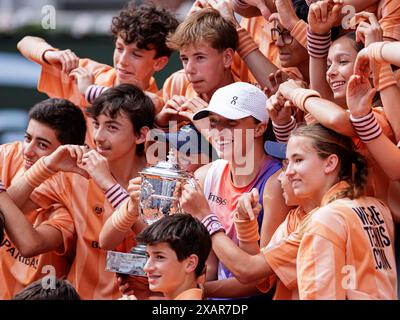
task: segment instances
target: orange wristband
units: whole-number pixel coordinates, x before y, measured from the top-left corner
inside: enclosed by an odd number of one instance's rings
[[[44,162],[44,157],[42,157],[28,170],[25,172],[24,176],[28,185],[34,188],[38,187],[41,184],[46,180],[55,174],[57,172],[55,172],[47,167]]]
[[[243,60],[252,52],[258,49],[258,45],[255,43],[253,39],[249,34],[244,28],[241,27],[237,29],[239,39],[239,43],[236,51]]]
[[[239,219],[237,213],[237,211],[234,215],[234,219],[233,219],[235,226],[236,231],[238,240],[245,243],[246,242],[257,242],[259,239],[258,224],[257,219],[251,220],[247,220]]]
[[[295,25],[290,33],[292,36],[294,38],[305,48],[307,49],[307,34],[308,24],[304,21],[300,19],[299,19]]]
[[[377,42],[373,43],[368,46],[368,52],[369,58],[374,60],[378,63],[383,63],[385,62],[382,56],[382,49],[388,42],[389,41],[386,41],[382,42]]]
[[[129,231],[138,219],[139,218],[137,214],[129,212],[128,210],[129,200],[124,202],[123,202],[117,210],[112,214],[111,219],[112,224],[115,229],[123,233]]]
[[[390,64],[386,63],[382,64],[379,71],[378,80],[378,84],[376,89],[379,91],[383,90],[393,85],[397,85],[397,81],[395,75],[392,70]]]
[[[316,97],[320,98],[320,94],[317,91],[309,89],[297,88],[291,92],[291,99],[294,104],[300,109],[304,112],[306,112],[306,109],[304,105],[307,99],[311,97]]]

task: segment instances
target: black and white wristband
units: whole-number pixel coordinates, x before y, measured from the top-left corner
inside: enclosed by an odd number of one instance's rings
[[[314,58],[326,58],[328,55],[329,50],[331,43],[331,31],[329,31],[329,33],[322,35],[314,34],[308,27],[307,32],[307,47],[309,55]]]
[[[94,100],[109,88],[104,86],[96,85],[90,85],[86,90],[85,94],[85,98],[88,103],[93,103]]]
[[[111,204],[114,209],[117,209],[122,203],[125,200],[129,197],[129,194],[121,185],[117,184],[112,185],[106,192],[105,190],[105,195],[107,199]]]
[[[275,135],[278,142],[283,143],[287,143],[289,139],[291,132],[295,129],[297,125],[296,120],[292,115],[291,118],[290,122],[284,125],[278,125],[273,122],[272,123],[273,127],[273,131]]]
[[[350,120],[355,130],[360,138],[362,142],[367,143],[379,137],[383,132],[375,116],[371,111],[366,115],[362,117],[356,118],[350,115]]]
[[[225,232],[225,230],[223,226],[216,215],[214,214],[210,214],[201,220],[202,223],[206,228],[211,236],[220,231]]]

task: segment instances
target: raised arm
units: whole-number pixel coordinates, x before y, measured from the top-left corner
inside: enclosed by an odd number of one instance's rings
[[[17,206],[24,212],[28,212],[39,207],[28,198],[35,188],[59,171],[70,172],[74,172],[80,174],[85,177],[89,177],[87,173],[84,169],[78,167],[77,162],[81,160],[85,149],[83,146],[61,145],[50,155],[41,158],[28,170],[9,187],[8,193]]]
[[[387,119],[395,134],[396,140],[400,141],[400,122],[399,109],[397,105],[394,101],[400,101],[400,88],[398,85],[396,77],[392,70],[391,65],[385,62],[380,63],[371,59],[371,64],[374,75],[374,81],[376,90],[379,91],[382,104]],[[367,48],[374,43],[382,42],[383,36],[383,31],[376,17],[373,13],[363,12],[356,15],[364,18],[367,21],[362,21],[358,26],[356,31],[357,39],[363,41]]]
[[[279,89],[279,93],[292,102],[292,103],[303,111],[307,111],[309,113],[321,124],[341,134],[352,137],[357,136],[349,119],[349,114],[345,109],[330,101],[319,97],[319,93],[313,90],[303,89],[299,84],[292,80],[289,80],[282,84]]]
[[[105,249],[111,250],[118,246],[132,230],[136,234],[143,230],[146,226],[145,222],[141,220],[139,212],[139,204],[141,181],[141,177],[137,177],[130,181],[128,189],[130,196],[106,221],[100,233],[99,238],[100,246]]]
[[[369,151],[380,166],[392,180],[400,180],[400,169],[398,165],[400,160],[400,151],[383,133],[382,135],[378,122],[374,118],[373,114],[371,114],[371,100],[369,99],[365,100],[361,98],[366,95],[370,97],[374,94],[375,90],[369,85],[368,78],[357,75],[353,75],[349,81],[347,97],[350,112],[356,127],[358,127],[357,123],[359,123],[361,128],[363,127],[362,119],[366,119],[366,123],[371,128],[368,132],[375,134],[365,137],[369,140],[365,143]],[[365,136],[362,129],[361,129],[361,137]]]
[[[216,232],[212,234],[212,246],[213,250],[219,259],[233,274],[240,282],[244,284],[257,281],[262,279],[274,273],[261,253],[256,255],[251,255],[245,252],[233,243],[231,239],[226,236],[224,232]],[[181,204],[184,211],[194,216],[200,220],[202,220],[210,215],[210,209],[207,201],[199,185],[197,183],[195,188],[186,184],[183,188],[181,199]]]
[[[257,45],[245,29],[242,28],[235,18],[232,7],[230,5],[228,1],[210,1],[209,4],[214,8],[219,11],[224,18],[233,22],[238,32],[239,40],[237,51],[242,60],[244,61],[261,87],[271,86],[268,77],[268,75],[277,71],[278,67],[272,63],[269,59],[262,54]]]
[[[17,47],[21,54],[27,58],[33,61],[42,65],[45,64],[49,64],[54,66],[58,66],[64,73],[68,74],[79,66],[79,58],[74,52],[69,49],[65,50],[59,50],[53,47],[44,40],[43,38],[27,36],[18,42]]]
[[[354,68],[356,74],[360,74],[364,73],[367,68],[369,68],[369,60],[375,61],[378,63],[389,63],[400,67],[400,58],[398,54],[400,47],[400,41],[395,42],[377,42],[372,44],[366,48],[362,49],[358,54],[355,64]]]
[[[310,80],[310,88],[319,92],[323,98],[333,101],[333,94],[331,89],[326,80],[327,60],[331,39],[331,30],[340,16],[340,11],[343,4],[339,2],[335,3],[332,1],[318,1],[318,2],[311,4],[308,16],[309,28],[307,36],[308,36],[308,49],[310,56],[309,70]]]
[[[273,0],[231,0],[232,5],[235,12],[239,13],[243,17],[249,18],[262,15],[267,19],[271,13],[276,11],[275,5]]]

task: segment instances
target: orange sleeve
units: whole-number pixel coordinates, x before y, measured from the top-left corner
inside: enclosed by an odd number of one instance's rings
[[[303,47],[307,49],[307,32],[308,24],[304,21],[300,19],[295,25],[292,30],[291,33],[291,34]]]
[[[300,241],[299,242],[298,234],[293,233],[289,238],[273,246],[269,246],[269,245],[265,248],[261,249],[265,259],[276,275],[282,282],[286,287],[290,289],[294,289],[297,284],[296,263],[298,249]],[[258,285],[259,290],[263,289],[262,286]]]
[[[18,48],[25,57],[41,65],[41,73],[38,84],[38,90],[45,93],[49,96],[55,98],[63,98],[68,99],[79,105],[81,101],[81,97],[77,88],[73,86],[74,81],[62,72],[61,71],[60,65],[49,65],[43,58],[44,53],[49,50],[59,50],[54,48],[42,39],[33,37],[26,37],[18,43]]]
[[[64,247],[56,252],[59,254],[64,254],[68,252],[74,247],[75,241],[75,229],[73,219],[70,213],[66,208],[64,202],[67,197],[68,192],[71,188],[65,184],[63,177],[64,173],[58,173],[47,180],[34,190],[30,197],[30,199],[43,209],[50,209],[52,213],[49,217],[48,221],[44,222],[43,224],[49,225],[57,229],[62,233]]]
[[[21,168],[23,160],[22,151],[22,142],[14,142],[0,145],[0,179],[6,187],[8,187]]]
[[[377,91],[381,91],[393,85],[397,85],[397,80],[395,75],[393,71],[392,70],[391,65],[387,63],[380,65],[378,79]]]
[[[252,52],[258,49],[258,45],[256,44],[254,40],[248,32],[244,28],[240,27],[238,29],[237,27],[238,41],[239,39],[238,45],[236,49],[237,54],[238,53],[242,60],[243,60]]]
[[[76,87],[75,81],[66,74],[62,72],[59,66],[55,65],[42,64],[41,72],[37,88],[39,89],[37,90],[46,94],[52,98],[58,98],[67,99],[79,106],[86,104],[84,97],[79,91],[77,85]]]
[[[186,90],[186,88],[189,83],[186,77],[184,70],[179,70],[166,79],[163,86],[162,91],[162,97],[165,102],[172,98],[175,95],[185,96]]]
[[[374,107],[372,110],[383,132],[390,140],[394,142],[395,140],[395,136],[393,131],[388,121],[385,113],[382,107]]]
[[[276,246],[287,237],[285,230],[287,229],[287,224],[288,218],[286,218],[284,222],[277,228],[268,244],[268,247],[271,247]],[[263,293],[267,292],[275,285],[277,280],[277,276],[274,274],[270,276],[265,278],[259,282],[256,286],[259,291]],[[262,250],[266,250],[268,249],[264,249]]]
[[[266,293],[270,291],[273,288],[277,281],[277,276],[274,274],[260,281],[256,286],[257,289],[262,293]]]
[[[398,41],[400,40],[400,6],[398,0],[381,0],[379,4],[378,11],[379,22],[383,31],[384,37],[391,38]]]
[[[67,99],[81,107],[88,106],[84,96],[80,93],[78,88],[74,79],[62,72],[59,66],[53,65],[45,64],[41,64],[42,68],[38,85],[38,90],[45,93],[52,98],[60,98]],[[108,71],[112,71],[111,67],[94,61],[89,59],[79,59],[79,67],[83,67],[94,74],[95,83],[107,86],[112,86],[116,74]],[[107,79],[103,79],[106,74]],[[106,81],[108,80],[112,79],[112,81]]]
[[[76,244],[76,234],[73,220],[70,213],[64,206],[58,205],[52,212],[48,220],[44,221],[41,225],[47,225],[51,226],[56,229],[59,230],[62,235],[63,241],[63,247],[55,251],[57,254],[62,255],[73,252],[75,248]]]
[[[38,187],[34,189],[34,190],[30,196],[30,200],[34,202],[40,207],[46,209],[58,203],[63,203],[64,199],[67,198],[65,192],[68,192],[67,189],[70,190],[69,186],[66,186],[63,178],[64,172],[59,172],[44,182]]]

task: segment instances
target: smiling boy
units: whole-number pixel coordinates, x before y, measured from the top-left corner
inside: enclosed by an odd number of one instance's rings
[[[61,145],[70,144],[83,144],[86,131],[86,124],[82,111],[69,101],[62,99],[46,99],[33,106],[29,112],[28,119],[29,119],[23,142],[19,141],[0,145],[0,179],[7,188],[15,181],[24,175],[24,173],[42,157],[50,155]],[[46,275],[42,271],[44,267],[50,265],[54,267],[57,277],[65,277],[69,270],[70,262],[68,255],[60,255],[53,252],[38,255],[34,255],[30,258],[25,258],[28,252],[24,246],[17,246],[18,242],[14,242],[12,235],[7,233],[4,240],[0,241],[0,299],[9,299],[20,290],[32,282]],[[37,225],[45,221],[51,224],[51,218],[47,210],[34,210],[26,215],[27,219],[31,225]],[[66,212],[58,211],[56,215],[63,216]]]
[[[93,123],[93,135],[96,149],[90,150],[82,146],[61,146],[50,156],[42,158],[26,172],[17,190],[19,205],[25,210],[38,207],[49,208],[55,206],[63,208],[70,214],[51,226],[46,226],[45,233],[42,225],[34,229],[18,212],[8,213],[9,227],[13,229],[13,236],[30,240],[28,244],[33,255],[51,250],[62,250],[71,245],[71,240],[76,239],[76,255],[67,278],[72,284],[83,299],[112,299],[118,297],[118,290],[113,274],[104,271],[106,252],[99,247],[99,234],[104,222],[128,196],[124,190],[128,188],[128,181],[144,168],[146,161],[144,150],[144,140],[154,121],[154,107],[150,98],[140,88],[127,84],[123,84],[110,89],[100,96],[86,112]],[[126,233],[123,243],[115,249],[127,252],[135,243],[132,233]],[[37,187],[26,202],[25,201],[35,187]],[[76,173],[84,171],[86,177]]]
[[[158,89],[153,74],[163,69],[166,65],[172,52],[165,44],[167,35],[176,29],[178,22],[169,11],[149,5],[136,6],[131,2],[119,15],[113,18],[111,26],[112,33],[115,38],[115,46],[113,60],[114,67],[109,66],[89,59],[81,59],[69,49],[65,50],[58,50],[40,38],[27,36],[20,41],[17,46],[23,56],[41,65],[41,73],[38,85],[38,90],[45,93],[51,97],[66,98],[82,108],[88,105],[84,95],[87,88],[92,84],[108,87],[126,83],[132,84],[152,93],[156,93]],[[88,120],[88,133],[86,141],[90,146],[94,146],[91,128],[91,124]]]
[[[141,232],[137,237],[137,241],[147,245],[148,259],[144,269],[148,277],[149,287],[151,291],[163,293],[166,299],[183,300],[201,300],[203,296],[202,290],[199,286],[199,277],[204,273],[205,263],[211,250],[211,238],[206,228],[197,220],[190,215],[182,214],[175,214],[159,220]]]

